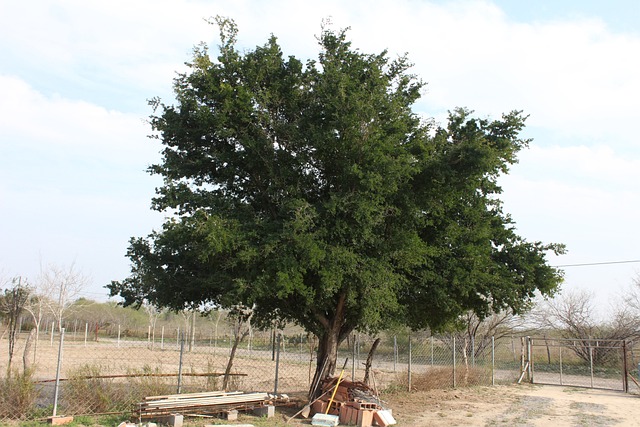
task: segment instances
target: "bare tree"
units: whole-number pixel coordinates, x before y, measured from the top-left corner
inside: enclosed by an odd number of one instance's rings
[[[525,317],[518,315],[514,315],[512,311],[508,310],[502,312],[493,314],[485,318],[480,318],[470,310],[458,320],[462,326],[461,331],[456,334],[457,339],[462,340],[466,343],[467,347],[465,354],[472,354],[476,357],[483,353],[491,344],[493,338],[497,340],[502,338],[511,336],[516,332],[520,334],[530,333],[532,328]]]
[[[145,302],[142,307],[147,315],[149,320],[149,329],[150,331],[149,336],[150,344],[150,348],[153,348],[155,341],[155,330],[158,319],[162,311],[155,306],[147,302]]]
[[[605,342],[609,340],[625,340],[638,338],[640,329],[640,316],[626,298],[621,301],[614,301],[606,318],[599,318],[595,304],[595,297],[593,293],[581,291],[567,293],[543,303],[535,313],[535,317],[540,326],[553,332],[562,338],[574,340],[575,345],[571,348],[577,356],[586,361],[592,360],[598,362],[606,358],[613,351],[611,347],[605,344],[601,347],[599,342]]]
[[[34,323],[35,329],[34,346],[33,357],[34,363],[37,359],[37,352],[40,332],[42,323],[45,317],[45,313],[52,306],[51,302],[46,294],[46,288],[42,279],[42,274],[36,280],[33,286],[32,291],[28,300],[24,307],[25,311],[29,313]]]
[[[47,297],[47,301],[49,301],[49,308],[54,317],[59,331],[61,330],[65,314],[67,310],[79,296],[82,291],[89,281],[89,277],[76,270],[74,263],[67,267],[50,264],[46,269],[41,269],[42,290]]]

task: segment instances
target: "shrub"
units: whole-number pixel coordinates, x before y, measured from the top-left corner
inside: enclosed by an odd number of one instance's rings
[[[68,381],[63,384],[61,395],[62,403],[67,414],[93,414],[117,411],[122,410],[125,405],[124,399],[123,385],[115,383],[114,379],[106,378],[101,378],[104,367],[97,365],[85,364],[70,372]]]
[[[128,374],[134,376],[127,382],[127,387],[129,391],[129,401],[133,404],[142,401],[143,397],[171,394],[176,392],[175,379],[171,378],[169,379],[159,376],[161,373],[161,367],[152,368],[150,365],[145,365],[139,370],[128,370]]]
[[[33,371],[29,369],[20,374],[19,370],[16,369],[13,374],[0,381],[0,418],[22,419],[26,419],[35,408],[38,392],[32,379]]]

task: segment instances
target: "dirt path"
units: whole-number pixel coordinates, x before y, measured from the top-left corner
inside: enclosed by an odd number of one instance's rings
[[[395,396],[388,402],[398,420],[398,425],[403,427],[448,426],[515,426],[538,427],[544,426],[563,427],[590,426],[600,427],[613,426],[640,426],[640,395],[612,391],[554,386],[522,386],[502,386],[426,392]]]

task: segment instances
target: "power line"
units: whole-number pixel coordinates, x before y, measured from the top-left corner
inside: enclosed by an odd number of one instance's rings
[[[587,263],[575,264],[557,265],[552,267],[554,267],[558,268],[571,267],[594,266],[603,265],[624,264],[633,263],[640,263],[640,260],[628,260],[624,261],[619,261],[601,262]]]

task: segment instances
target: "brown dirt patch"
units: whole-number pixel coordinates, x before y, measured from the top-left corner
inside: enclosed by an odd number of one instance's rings
[[[482,387],[450,390],[437,390],[390,396],[386,399],[401,427],[444,426],[545,426],[564,427],[587,426],[623,426],[638,425],[638,414],[640,410],[640,398],[636,395],[613,391],[551,386],[540,386],[523,385],[509,386]]]

